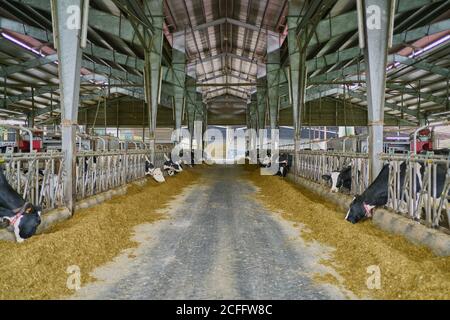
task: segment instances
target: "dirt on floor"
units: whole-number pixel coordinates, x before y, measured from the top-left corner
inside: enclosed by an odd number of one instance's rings
[[[260,175],[258,169],[250,165],[246,169],[246,178],[254,183],[259,189],[257,197],[268,208],[281,213],[284,219],[303,224],[308,228],[300,236],[308,241],[316,241],[335,248],[329,260],[323,262],[337,270],[344,280],[344,286],[362,298],[389,299],[450,299],[450,257],[437,257],[427,248],[415,245],[400,236],[386,233],[373,225],[371,221],[367,221],[353,225],[344,220],[345,213],[313,193],[279,177]],[[334,283],[338,282],[332,275],[316,276],[316,281]],[[381,278],[381,289],[376,289],[377,283],[374,277],[379,267]]]
[[[167,178],[165,183],[159,185],[152,178],[142,187],[135,185],[129,187],[126,195],[116,197],[104,203],[88,209],[77,211],[73,218],[55,225],[41,235],[37,235],[20,244],[16,243],[0,242],[0,299],[44,299],[61,298],[74,292],[67,288],[70,266],[79,266],[81,273],[81,280],[83,284],[96,279],[90,278],[89,273],[97,267],[109,261],[119,254],[122,250],[136,246],[136,242],[132,240],[133,228],[137,225],[154,221],[165,218],[160,212],[167,206],[172,198],[182,192],[184,188],[194,183],[199,176],[199,170],[189,168],[176,176]]]

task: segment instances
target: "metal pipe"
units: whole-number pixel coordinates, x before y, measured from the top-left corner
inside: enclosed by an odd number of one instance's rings
[[[81,34],[80,47],[84,49],[86,48],[87,40],[88,27],[89,7],[89,0],[83,0],[83,10],[82,17]]]

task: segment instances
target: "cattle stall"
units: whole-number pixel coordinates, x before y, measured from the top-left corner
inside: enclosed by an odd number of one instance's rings
[[[295,155],[295,161],[294,173],[300,177],[314,181],[318,183],[325,184],[325,182],[322,177],[324,175],[333,172],[340,171],[344,168],[350,166],[352,167],[351,173],[352,185],[351,190],[346,190],[351,194],[358,194],[363,192],[367,187],[369,183],[368,174],[368,155],[364,153],[341,152],[329,151],[300,150]]]
[[[418,221],[427,226],[434,228],[438,228],[450,234],[450,209],[448,201],[450,198],[449,194],[450,190],[450,170],[449,172],[450,161],[447,157],[434,155],[390,155],[386,154],[381,156],[384,162],[389,164],[388,197],[387,207],[411,219]],[[406,165],[403,173],[401,167],[402,163]]]
[[[147,144],[127,141],[126,146],[133,144],[133,148],[120,150],[106,151],[81,151],[77,153],[75,174],[77,201],[122,186],[145,176],[145,161],[151,154],[151,150]],[[50,152],[16,153],[2,154],[6,178],[11,185],[26,201],[40,206],[46,211],[64,206],[64,193],[63,182],[65,178],[63,153],[52,151]],[[158,166],[162,166],[164,159],[164,154],[169,154],[172,148],[172,144],[156,144],[155,149],[155,162]]]

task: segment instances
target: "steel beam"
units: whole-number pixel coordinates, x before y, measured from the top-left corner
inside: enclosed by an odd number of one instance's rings
[[[432,24],[401,32],[393,36],[393,46],[400,45],[421,39],[423,37],[436,33],[448,30],[450,29],[450,19],[446,19]],[[330,54],[319,56],[307,61],[307,65],[309,72],[339,63],[350,60],[363,54],[362,49],[357,47],[350,48],[334,52]]]
[[[250,63],[254,64],[258,62],[258,60],[243,56],[232,53],[225,52],[213,56],[202,58],[201,61],[198,59],[194,60],[189,63],[190,65],[200,63],[200,62],[204,63],[219,59],[227,58],[228,57]]]
[[[356,31],[358,28],[357,11],[355,10],[343,14],[326,19],[321,20],[318,24],[314,34],[317,36],[311,39],[310,45],[326,42],[335,37],[343,35],[349,32]],[[421,8],[437,1],[429,0],[398,0],[398,6],[397,4],[396,14],[405,13]]]
[[[139,41],[135,36],[135,32],[130,21],[123,16],[118,16],[102,11],[94,9],[90,9],[89,14],[89,27],[91,27],[106,33],[122,39],[128,42],[140,45]],[[11,0],[14,2],[21,3],[40,10],[50,13],[50,9],[49,0]],[[142,25],[139,27],[143,29]]]
[[[76,131],[78,123],[78,109],[80,85],[80,75],[82,51],[80,47],[81,30],[81,25],[72,25],[68,22],[74,19],[73,13],[67,10],[69,6],[75,6],[79,8],[79,13],[81,14],[82,0],[52,0],[52,20],[57,32],[56,42],[58,54],[59,66],[58,70],[60,87],[60,99],[62,106],[61,122],[62,136],[62,149],[64,156],[64,169],[65,173],[64,186],[64,200],[65,204],[72,214],[74,213],[75,203],[76,182],[74,178],[76,169]],[[82,18],[78,15],[78,22]]]
[[[436,64],[429,63],[425,61],[407,57],[396,54],[393,56],[393,60],[399,62],[404,65],[410,66],[414,68],[424,70],[435,74],[440,75],[446,78],[450,78],[450,69],[449,69],[435,65]]]
[[[0,77],[6,77],[16,73],[19,73],[25,71],[29,69],[35,68],[51,63],[55,62],[57,59],[57,54],[53,54],[48,56],[36,58],[37,59],[31,59],[23,62],[16,65],[12,65],[5,67],[0,70]]]

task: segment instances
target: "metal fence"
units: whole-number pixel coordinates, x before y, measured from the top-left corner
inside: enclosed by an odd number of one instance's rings
[[[164,155],[170,156],[170,154],[173,148],[173,144],[169,143],[167,144],[156,144],[155,147],[155,152],[154,163],[155,167],[163,167],[164,162],[166,161]]]
[[[97,194],[123,185],[129,182],[145,177],[145,165],[146,157],[149,157],[150,150],[129,150],[127,151],[93,152],[79,152],[77,156],[76,181],[76,188],[77,200]]]
[[[302,150],[297,152],[297,157],[295,157],[295,168],[294,172],[299,176],[322,184],[326,181],[321,177],[334,171],[340,171],[344,168],[350,165],[352,181],[350,193],[353,194],[360,194],[367,188],[369,180],[368,177],[368,155],[364,153],[347,153],[323,151]]]
[[[27,201],[40,206],[47,211],[64,205],[64,192],[63,183],[65,175],[64,169],[63,156],[62,152],[49,152],[45,153],[21,153],[3,154],[5,173],[6,178],[13,188]],[[77,201],[126,184],[145,176],[145,162],[148,156],[150,160],[151,149],[140,149],[109,151],[79,151],[76,156],[76,167],[75,176]],[[172,145],[155,145],[155,167],[162,167],[165,160],[164,154],[169,155],[172,149]]]
[[[395,211],[420,222],[430,227],[441,228],[450,232],[450,209],[448,204],[450,187],[450,173],[449,168],[450,162],[448,158],[436,156],[408,155],[383,155],[382,159],[389,163],[390,167],[388,185],[388,201],[387,206]],[[401,168],[403,163],[405,168]]]
[[[48,153],[33,153],[27,154],[23,153],[9,154],[4,154],[3,157],[5,161],[5,175],[8,181],[11,185],[23,198],[32,203],[41,206],[45,210],[55,208],[63,204],[63,178],[64,180],[63,169],[64,166],[62,153],[58,152],[50,152]]]

